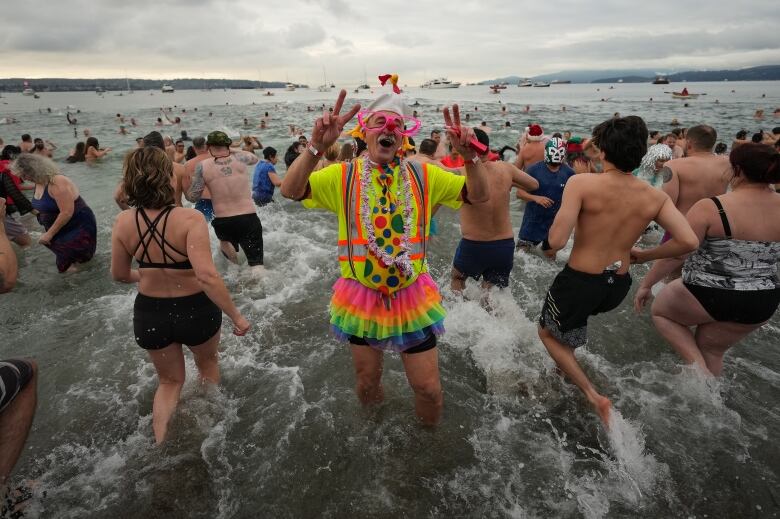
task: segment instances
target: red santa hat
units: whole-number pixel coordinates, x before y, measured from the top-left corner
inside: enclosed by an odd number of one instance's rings
[[[541,141],[543,138],[543,130],[541,126],[537,124],[533,124],[529,126],[527,134],[527,141]]]

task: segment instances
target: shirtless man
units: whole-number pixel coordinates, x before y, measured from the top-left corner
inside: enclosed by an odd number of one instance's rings
[[[214,217],[214,212],[210,193],[208,188],[204,187],[199,200],[192,199],[189,194],[196,166],[201,162],[211,157],[209,153],[205,138],[199,136],[192,140],[192,145],[197,155],[184,164],[183,173],[178,179],[178,184],[175,196],[180,197],[182,193],[188,201],[195,203],[195,209],[201,212],[205,217],[207,222],[211,222]]]
[[[587,343],[587,322],[590,315],[611,311],[619,305],[628,293],[631,283],[629,269],[631,248],[653,220],[672,232],[674,238],[657,248],[654,259],[678,256],[698,248],[698,239],[685,218],[666,194],[632,175],[646,153],[648,132],[643,120],[635,115],[623,118],[611,118],[594,128],[594,140],[600,151],[605,171],[600,174],[579,174],[571,178],[565,187],[562,205],[549,232],[548,242],[553,251],[563,249],[576,225],[574,244],[568,263],[554,280],[547,294],[539,322],[539,336],[553,359],[566,376],[580,388],[605,425],[609,426],[611,401],[596,390],[576,360],[574,349]]]
[[[185,164],[185,154],[186,156],[185,146],[182,140],[178,139],[175,142],[174,151],[173,162],[177,164]]]
[[[215,216],[212,223],[223,253],[231,262],[238,263],[237,253],[240,247],[244,249],[248,262],[253,273],[263,272],[263,247],[261,223],[255,211],[255,207],[251,194],[249,173],[246,166],[257,164],[258,157],[252,153],[231,149],[232,140],[223,132],[216,131],[209,134],[206,143],[210,157],[196,164],[190,192],[191,199],[200,199],[204,189],[207,185],[211,193]]]
[[[518,148],[517,158],[514,164],[518,169],[522,170],[544,159],[544,152],[545,146],[543,142],[544,135],[542,127],[537,124],[531,124],[524,136],[526,141],[522,145],[518,144]]]
[[[415,155],[414,160],[420,163],[431,163],[438,166],[442,166],[435,157],[438,144],[434,139],[424,139],[419,146],[418,153]]]
[[[33,138],[28,134],[23,134],[21,137],[21,142],[19,143],[19,147],[22,152],[31,152],[34,147]]]
[[[513,186],[532,191],[539,187],[538,181],[507,162],[489,161],[489,136],[479,128],[475,128],[474,132],[478,140],[486,146],[486,151],[479,157],[486,171],[486,177],[490,195],[488,201],[477,204],[464,204],[460,211],[460,218],[462,238],[457,248],[453,262],[451,287],[455,291],[462,291],[467,277],[482,279],[482,287],[488,289],[493,285],[503,288],[508,286],[514,258],[514,235],[510,215],[510,194]]]
[[[686,157],[672,160],[667,163],[661,173],[664,183],[662,187],[663,191],[668,194],[674,204],[680,212],[684,214],[697,202],[702,199],[725,194],[731,174],[731,167],[727,156],[721,156],[714,154],[712,150],[717,140],[717,134],[714,128],[706,125],[699,125],[688,129],[686,136]]]

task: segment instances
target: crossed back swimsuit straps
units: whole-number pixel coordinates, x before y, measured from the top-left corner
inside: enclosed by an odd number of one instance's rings
[[[141,348],[148,350],[157,350],[175,343],[196,346],[205,343],[220,331],[222,320],[222,312],[208,297],[203,291],[191,295],[176,297],[154,297],[138,293],[135,300],[133,324],[136,341]],[[186,258],[186,255],[171,245],[165,238],[165,233],[169,216],[175,206],[167,206],[152,221],[141,207],[136,210],[136,224],[140,241],[134,252],[133,257],[142,248],[140,258],[136,257],[138,268],[150,268],[188,270],[193,268],[189,260],[177,261],[166,249]],[[148,249],[153,241],[160,247],[163,258],[161,263],[153,262]],[[146,231],[141,231],[141,218],[147,226]],[[162,231],[157,229],[162,221]]]
[[[133,254],[134,257],[141,246],[143,249],[140,258],[136,257],[138,264],[138,268],[150,268],[173,269],[185,270],[193,268],[188,258],[182,261],[177,261],[165,250],[166,246],[175,253],[186,258],[187,256],[167,242],[165,238],[165,232],[169,216],[175,206],[167,206],[160,212],[154,220],[150,219],[143,208],[138,208],[136,212],[136,224],[140,240]],[[153,240],[160,247],[163,257],[163,262],[159,263],[153,262],[149,253],[148,249]],[[141,231],[140,219],[143,219],[147,227],[146,231]],[[158,231],[157,226],[162,220],[162,232]]]

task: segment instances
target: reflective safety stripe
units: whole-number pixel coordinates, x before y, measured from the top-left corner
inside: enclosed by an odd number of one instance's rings
[[[410,243],[411,246],[410,255],[412,259],[422,259],[424,252],[424,247],[421,240],[415,240]],[[357,258],[362,256],[364,259],[368,252],[368,247],[365,245],[359,245],[352,242],[352,257],[354,261],[365,261]],[[345,260],[348,260],[349,254],[349,247],[345,244],[338,246],[338,255]]]
[[[347,226],[348,239],[338,241],[338,247],[339,261],[348,261],[353,274],[357,277],[353,266],[353,262],[365,262],[368,253],[367,240],[363,235],[362,228],[360,224],[360,192],[361,188],[359,177],[362,167],[357,171],[358,161],[342,164],[342,187],[344,195],[343,204]],[[425,258],[427,246],[426,226],[428,198],[427,165],[409,162],[409,171],[412,189],[412,199],[416,202],[417,216],[417,225],[411,227],[417,231],[410,238],[411,249],[409,253],[412,260],[420,260]]]

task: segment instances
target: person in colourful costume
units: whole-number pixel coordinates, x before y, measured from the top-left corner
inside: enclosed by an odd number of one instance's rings
[[[330,307],[332,329],[338,339],[350,343],[356,375],[356,392],[362,404],[376,404],[383,400],[381,377],[384,351],[400,351],[409,383],[414,392],[416,413],[424,425],[435,425],[440,420],[443,404],[435,338],[444,332],[443,322],[445,314],[438,288],[428,271],[426,252],[432,208],[438,204],[457,209],[464,203],[480,203],[487,200],[488,192],[484,166],[469,145],[474,138],[470,128],[461,125],[458,105],[444,113],[451,145],[465,158],[465,176],[454,175],[435,165],[407,162],[401,153],[408,138],[419,129],[420,122],[410,117],[411,112],[392,78],[394,93],[383,93],[360,113],[354,135],[363,136],[368,146],[367,158],[332,165],[312,173],[323,151],[337,140],[343,128],[360,110],[359,104],[340,115],[346,92],[342,89],[331,114],[326,110],[315,122],[308,151],[304,151],[289,168],[281,187],[282,196],[302,201],[306,208],[324,208],[337,214],[339,225],[339,257],[341,276],[334,286]]]

